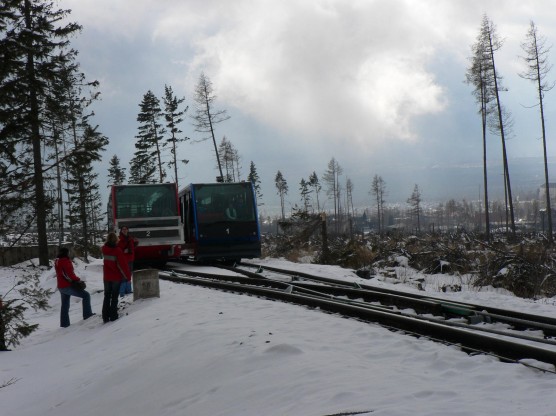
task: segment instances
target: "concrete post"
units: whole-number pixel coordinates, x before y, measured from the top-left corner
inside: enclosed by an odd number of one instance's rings
[[[153,297],[160,297],[159,281],[158,270],[154,269],[145,269],[141,270],[135,270],[133,273],[133,292],[134,300]]]

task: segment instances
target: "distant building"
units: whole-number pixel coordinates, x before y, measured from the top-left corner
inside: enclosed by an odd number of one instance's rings
[[[550,200],[552,210],[556,209],[556,183],[550,183],[549,181],[549,186]],[[539,188],[539,197],[540,207],[546,209],[546,188],[545,184],[541,184]]]

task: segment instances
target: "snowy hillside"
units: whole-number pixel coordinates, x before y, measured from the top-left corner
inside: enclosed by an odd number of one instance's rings
[[[486,355],[470,356],[456,348],[393,332],[376,325],[356,321],[290,304],[161,281],[161,297],[133,302],[126,297],[122,319],[104,325],[99,315],[82,321],[80,300],[73,297],[70,312],[72,326],[59,329],[60,298],[57,292],[51,298],[51,310],[29,313],[30,320],[41,327],[13,351],[0,353],[0,384],[10,384],[0,389],[2,416],[170,415],[217,416],[316,416],[345,414],[380,415],[456,415],[460,416],[495,415],[515,416],[530,415],[554,415],[556,407],[556,374],[535,370],[519,364],[506,364]],[[555,299],[532,302],[493,290],[471,291],[464,284],[462,292],[434,295],[551,315],[556,314]],[[96,259],[90,266],[76,261],[76,273],[86,280],[91,293],[94,313],[100,314],[102,299],[102,262]],[[338,267],[294,264],[279,260],[262,260],[267,263],[354,280],[358,279],[352,272]],[[424,289],[434,291],[452,277],[443,275],[427,276]],[[0,290],[14,277],[10,269],[0,269]],[[55,288],[54,273],[48,270],[40,278],[45,287]],[[391,284],[373,279],[364,283],[387,286]]]

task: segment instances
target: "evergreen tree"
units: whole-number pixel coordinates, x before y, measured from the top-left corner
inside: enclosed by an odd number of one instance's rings
[[[238,148],[233,147],[233,159],[234,177],[237,178],[237,181],[241,181],[241,161],[241,157],[237,149]]]
[[[321,189],[321,187],[318,176],[317,176],[316,172],[313,172],[309,177],[309,184],[313,189],[315,193],[317,200],[317,212],[320,212],[320,205],[319,196]]]
[[[338,232],[339,223],[338,219],[340,212],[340,192],[339,177],[343,172],[343,170],[337,161],[333,157],[328,164],[328,168],[323,177],[324,181],[328,186],[327,195],[332,196],[334,203],[334,213],[336,228],[336,232]]]
[[[370,193],[375,197],[377,208],[378,228],[380,233],[384,227],[384,198],[386,190],[386,186],[385,182],[382,177],[375,174],[372,181]]]
[[[49,309],[48,300],[53,290],[41,288],[39,277],[43,270],[34,268],[34,271],[26,271],[24,277],[20,279],[15,279],[14,283],[7,290],[4,296],[0,296],[0,303],[2,306],[0,309],[0,351],[8,351],[10,346],[14,347],[20,344],[20,340],[29,335],[38,328],[38,324],[29,324],[25,318],[25,312],[30,308],[37,310],[45,310]]]
[[[306,213],[308,212],[308,208],[310,201],[310,193],[312,192],[309,188],[309,182],[302,178],[300,182],[300,187],[299,189],[301,197],[301,201],[303,205],[304,209],[305,214]]]
[[[501,83],[502,79],[496,68],[494,54],[501,48],[503,43],[499,38],[494,24],[484,14],[478,41],[480,45],[479,49],[483,51],[486,58],[485,67],[489,74],[488,79],[490,80],[493,110],[488,112],[489,116],[489,125],[492,131],[500,134],[502,149],[502,155],[504,170],[504,179],[506,202],[506,224],[510,220],[512,233],[515,237],[515,220],[511,185],[506,147],[506,138],[508,131],[511,127],[511,122],[510,113],[506,111],[501,102],[500,92],[505,90]]]
[[[139,149],[134,154],[133,158],[131,159],[128,183],[132,184],[136,184],[157,183],[156,174],[157,168],[153,160],[146,151]]]
[[[487,164],[487,150],[486,141],[487,123],[489,115],[492,110],[492,102],[494,98],[493,90],[494,91],[492,75],[490,68],[491,62],[487,53],[487,49],[483,39],[480,35],[477,41],[472,48],[473,53],[472,62],[466,73],[466,82],[474,87],[473,94],[477,103],[479,104],[479,114],[481,115],[482,129],[483,159],[483,178],[484,196],[485,218],[485,237],[488,242],[490,239],[490,224],[489,201],[488,187]]]
[[[414,189],[410,197],[407,202],[410,206],[410,212],[413,217],[417,219],[417,231],[420,232],[420,228],[421,208],[421,193],[417,184],[415,184]]]
[[[233,156],[234,149],[232,143],[227,140],[226,136],[224,136],[218,148],[218,153],[219,159],[223,165],[223,182],[235,182],[234,174],[233,161],[234,161]]]
[[[281,205],[281,217],[283,221],[285,218],[285,195],[286,195],[288,191],[288,187],[287,182],[280,171],[278,169],[278,171],[275,177],[275,185],[277,189],[277,192],[280,197]]]
[[[56,175],[58,211],[57,219],[59,226],[59,244],[61,244],[65,234],[64,230],[65,222],[62,186],[62,164],[65,168],[66,182],[70,179],[70,170],[67,166],[66,159],[84,159],[79,155],[86,150],[82,140],[88,128],[88,120],[92,114],[86,112],[87,107],[98,97],[99,93],[94,90],[99,83],[95,81],[89,83],[85,82],[85,75],[79,72],[79,66],[75,63],[61,63],[60,79],[51,86],[52,99],[47,100],[47,107],[50,111],[51,136],[45,139],[53,150],[53,154],[48,157],[49,161],[55,160],[56,170]],[[71,207],[71,201],[68,195],[68,207]],[[75,223],[70,221],[70,231]]]
[[[48,162],[53,162],[56,167],[54,172],[56,185],[55,188],[55,197],[57,209],[56,215],[50,211],[47,213],[50,217],[48,222],[50,230],[55,227],[58,229],[58,245],[62,244],[65,234],[65,222],[64,199],[62,179],[64,158],[66,151],[65,141],[71,119],[71,101],[65,98],[74,92],[72,82],[77,80],[71,75],[72,71],[77,69],[76,65],[72,65],[67,67],[64,67],[62,79],[51,84],[51,94],[45,98],[45,103],[46,117],[49,128],[43,131],[44,137],[44,141],[48,146],[45,147],[45,157]],[[45,177],[45,187],[49,186],[49,178]],[[47,153],[50,147],[51,153]]]
[[[70,174],[70,178],[67,183],[68,186],[67,191],[69,196],[70,216],[70,221],[77,226],[76,230],[79,234],[74,239],[82,249],[82,253],[85,261],[88,261],[88,254],[92,245],[92,239],[90,233],[92,228],[91,224],[95,222],[91,215],[95,212],[91,212],[90,208],[95,194],[98,190],[98,185],[96,179],[98,175],[93,172],[93,162],[101,160],[101,152],[108,143],[108,139],[100,134],[96,129],[90,126],[86,126],[82,137],[78,139],[80,141],[79,145],[83,150],[75,155],[72,159],[67,161],[68,170]]]
[[[524,73],[520,74],[521,77],[532,81],[536,84],[540,114],[544,164],[546,198],[545,202],[546,206],[548,230],[548,240],[551,245],[553,242],[553,235],[552,212],[550,197],[550,191],[548,170],[546,140],[545,118],[544,111],[544,93],[551,90],[554,86],[554,83],[548,83],[546,79],[547,75],[551,68],[547,57],[550,47],[546,47],[546,41],[543,37],[539,36],[537,28],[531,20],[526,42],[521,45],[526,54],[524,58],[527,65],[527,69]]]
[[[104,241],[105,231],[106,227],[102,225],[105,224],[106,207],[103,203],[98,182],[98,174],[87,175],[86,188],[89,189],[89,194],[87,200],[87,205],[88,221],[91,225],[90,229],[89,238],[86,246],[90,248],[89,252],[93,257],[97,257],[99,253],[99,246]]]
[[[80,26],[74,23],[67,23],[68,10],[55,10],[52,1],[30,0],[8,0],[0,2],[0,174],[4,180],[0,183],[0,226],[18,227],[23,233],[34,224],[37,228],[40,266],[49,266],[47,227],[57,221],[63,231],[64,217],[61,208],[57,215],[52,215],[51,209],[57,199],[62,206],[62,178],[60,165],[86,153],[87,149],[79,144],[75,146],[67,146],[66,140],[77,135],[75,121],[84,118],[83,109],[96,95],[86,99],[79,94],[83,86],[97,86],[96,82],[86,83],[75,60],[77,52],[69,48],[69,37],[80,30]],[[19,282],[7,292],[19,293],[19,297],[11,295],[0,310],[0,349],[19,344],[20,338],[30,334],[38,326],[26,324],[23,313],[29,306],[35,309],[46,309],[50,291],[40,288],[37,275]]]
[[[347,212],[348,216],[353,216],[354,214],[353,199],[353,191],[354,187],[353,183],[350,178],[347,178],[346,183],[346,202]],[[351,215],[350,212],[350,207],[351,209]]]
[[[172,88],[169,86],[165,85],[164,106],[164,115],[166,122],[166,127],[170,137],[165,141],[170,147],[171,159],[168,165],[174,172],[174,181],[179,189],[178,177],[177,148],[179,143],[189,140],[189,138],[179,136],[182,132],[179,128],[179,124],[183,122],[183,117],[189,107],[187,106],[182,110],[180,107],[186,98],[178,99],[174,94]],[[183,158],[182,162],[186,165],[189,161]]]
[[[121,167],[120,160],[117,155],[113,155],[109,162],[109,168],[107,178],[108,176],[109,187],[112,185],[120,185],[125,182],[126,174],[126,168]]]
[[[251,161],[250,164],[250,171],[247,179],[252,183],[255,190],[256,195],[257,199],[257,203],[258,207],[263,205],[262,199],[263,195],[261,191],[261,182],[255,165],[253,161]]]
[[[49,265],[47,234],[47,215],[51,208],[45,189],[42,148],[46,145],[44,131],[50,131],[47,122],[46,100],[51,94],[51,87],[59,78],[63,62],[71,62],[75,60],[76,52],[68,49],[70,36],[80,30],[80,26],[74,23],[66,23],[62,26],[57,26],[62,22],[67,22],[68,10],[54,10],[53,2],[36,0],[6,0],[0,3],[1,34],[0,43],[1,64],[0,73],[0,155],[3,160],[1,170],[8,175],[7,186],[16,189],[26,189],[33,186],[33,204],[27,208],[33,209],[36,216],[40,264],[45,266]],[[32,172],[32,177],[27,176]]]
[[[219,146],[219,159],[223,162],[225,173],[224,182],[233,182],[240,181],[240,160],[239,153],[232,143],[224,136]]]
[[[195,90],[194,100],[196,104],[195,114],[192,117],[194,121],[195,131],[207,135],[200,140],[206,140],[212,137],[215,155],[217,162],[220,178],[224,181],[224,177],[220,160],[214,131],[215,125],[231,118],[227,115],[225,110],[215,110],[214,103],[216,99],[210,79],[202,72]]]
[[[159,99],[155,96],[153,92],[149,90],[143,97],[140,107],[140,112],[136,118],[139,123],[137,139],[135,146],[140,157],[137,159],[142,160],[148,157],[154,159],[156,168],[158,169],[159,183],[163,183],[165,179],[166,175],[162,158],[162,152],[164,145],[168,143],[163,141],[163,136],[166,132],[162,125],[159,121],[162,116]]]

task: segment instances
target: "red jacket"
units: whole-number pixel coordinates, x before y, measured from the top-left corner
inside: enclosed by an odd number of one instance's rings
[[[131,279],[131,275],[126,257],[119,246],[111,246],[106,244],[102,246],[102,253],[104,258],[103,273],[103,281],[116,281],[129,280]]]
[[[72,261],[69,257],[60,257],[55,259],[55,269],[57,277],[57,288],[66,288],[71,286],[71,282],[66,279],[68,278],[72,280],[79,281],[80,279],[75,274]]]
[[[120,232],[118,243],[117,245],[121,248],[126,257],[128,262],[130,262],[134,261],[135,244],[134,240],[135,239],[128,234],[126,237],[124,234]]]

